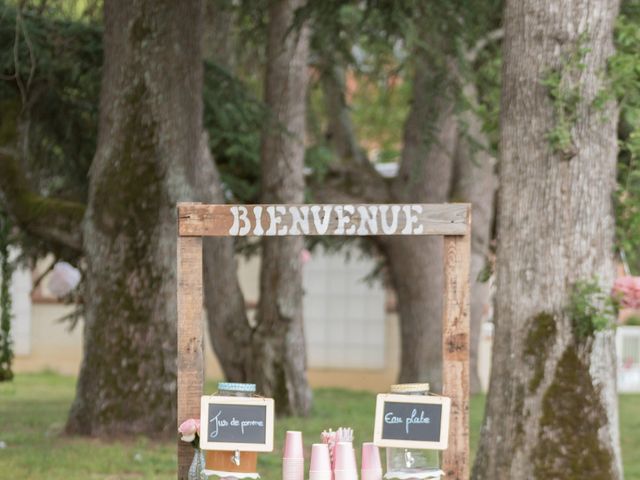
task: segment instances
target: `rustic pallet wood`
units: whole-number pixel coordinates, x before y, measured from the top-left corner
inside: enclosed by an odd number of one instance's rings
[[[464,235],[469,232],[468,216],[469,204],[457,204],[351,205],[338,204],[334,205],[214,205],[189,204],[178,206],[179,224],[179,234],[195,236],[274,236],[297,235],[342,235],[346,236],[385,235]]]
[[[177,368],[177,415],[178,425],[187,418],[200,418],[200,400],[203,392],[204,370],[203,334],[202,315],[203,311],[202,258],[202,237],[179,237],[177,243],[177,345],[178,349]],[[178,440],[178,478],[187,479],[188,469],[193,457],[193,448],[190,444]]]
[[[178,346],[178,424],[187,418],[199,418],[204,375],[202,315],[203,311],[202,236],[343,235],[350,236],[381,235],[444,235],[443,353],[443,394],[451,398],[451,413],[448,449],[443,452],[443,467],[448,479],[465,480],[469,478],[469,276],[471,221],[469,204],[340,205],[209,205],[193,203],[180,203],[178,207],[177,282],[178,309],[177,316]],[[193,454],[191,446],[178,440],[178,479],[185,480]]]
[[[443,317],[443,395],[450,397],[452,402],[450,422],[449,446],[443,453],[443,470],[447,479],[467,480],[469,476],[469,350],[470,343],[469,300],[470,236],[444,236],[444,280]]]

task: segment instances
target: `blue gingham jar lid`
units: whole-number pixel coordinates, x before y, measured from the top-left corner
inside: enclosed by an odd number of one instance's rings
[[[256,393],[256,384],[244,383],[222,382],[218,382],[218,391],[236,392],[251,393]]]

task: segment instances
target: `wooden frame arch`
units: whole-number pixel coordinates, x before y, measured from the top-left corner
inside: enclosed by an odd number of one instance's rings
[[[469,289],[471,218],[471,204],[313,205],[210,205],[195,203],[179,203],[178,209],[177,270],[177,350],[178,354],[177,413],[178,426],[186,418],[199,418],[204,378],[203,327],[203,283],[202,238],[206,236],[249,236],[330,235],[362,236],[369,235],[438,235],[444,238],[443,344],[443,394],[452,399],[448,450],[443,451],[443,468],[447,479],[467,480],[469,476]],[[185,479],[193,455],[192,446],[178,440],[178,479]]]

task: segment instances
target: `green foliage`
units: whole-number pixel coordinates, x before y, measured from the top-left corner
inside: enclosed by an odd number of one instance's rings
[[[102,32],[97,22],[72,20],[62,11],[50,6],[43,11],[28,3],[20,11],[6,1],[0,0],[0,102],[17,102],[21,105],[14,123],[20,134],[19,143],[26,144],[23,156],[28,168],[30,179],[42,195],[82,201],[87,198],[87,172],[95,151],[97,118],[102,58]]]
[[[594,480],[608,480],[614,478],[614,458],[611,451],[599,436],[599,432],[607,421],[607,412],[598,386],[594,384],[588,363],[582,360],[575,345],[569,345],[559,360],[553,376],[553,381],[544,394],[542,401],[537,443],[532,450],[530,458],[533,464],[534,479],[556,479],[565,478],[569,479],[588,478]]]
[[[578,339],[585,339],[594,335],[596,332],[605,330],[613,327],[618,311],[618,306],[616,302],[608,292],[603,291],[596,279],[579,281],[575,283],[572,290],[568,310],[568,314],[572,322],[573,329],[575,334]]]
[[[636,315],[632,315],[628,317],[624,323],[628,326],[640,326],[640,316]]]
[[[582,35],[577,44],[570,51],[566,53],[560,61],[560,65],[551,69],[542,80],[542,84],[546,87],[553,106],[555,125],[548,133],[548,139],[554,152],[561,154],[564,159],[570,159],[576,155],[576,150],[572,137],[572,130],[577,120],[578,109],[582,96],[578,77],[581,71],[585,69],[584,59],[589,50],[585,45],[587,35]]]
[[[483,131],[487,136],[492,154],[497,156],[499,152],[498,148],[500,133],[499,129],[500,107],[502,58],[500,46],[497,41],[495,45],[484,50],[479,57],[477,63],[472,79],[476,85],[478,90],[478,105],[475,106],[476,112],[482,120],[483,127]]]
[[[392,72],[385,78],[369,80],[366,76],[358,76],[359,83],[358,88],[354,93],[352,103],[353,119],[358,137],[371,149],[376,151],[376,162],[399,162],[404,122],[410,106],[410,83],[402,80],[399,76],[394,77]]]
[[[10,336],[12,312],[12,299],[10,291],[11,280],[13,269],[9,261],[9,241],[10,225],[8,217],[0,210],[0,382],[11,380],[13,377],[12,365],[13,355],[12,342]]]
[[[217,64],[205,62],[204,100],[204,125],[209,135],[211,149],[220,172],[223,183],[229,190],[229,196],[237,203],[257,203],[259,199],[260,171],[260,143],[262,128],[266,121],[268,112],[265,105],[251,94],[244,84]]]
[[[542,312],[532,318],[527,335],[523,351],[524,358],[530,360],[533,365],[531,377],[528,384],[528,388],[531,393],[535,392],[544,378],[544,368],[548,353],[553,346],[557,331],[556,320],[553,315],[547,312]]]
[[[22,148],[21,154],[32,186],[40,195],[85,203],[88,195],[88,176],[97,141],[98,112],[103,50],[101,22],[93,17],[78,17],[81,2],[74,3],[72,16],[68,11],[71,5],[52,1],[45,9],[28,2],[18,11],[14,3],[0,0],[0,107],[3,113],[0,123],[0,147]],[[266,112],[263,104],[252,95],[248,87],[216,64],[207,63],[205,67],[204,90],[204,124],[209,133],[210,145],[230,197],[239,202],[256,201],[258,192],[260,135]],[[20,246],[27,255],[35,257],[47,254],[54,249],[52,245],[23,233],[20,237]]]
[[[0,397],[1,439],[7,443],[8,448],[2,451],[0,478],[7,478],[1,472],[10,472],[11,477],[16,479],[81,480],[93,478],[174,480],[176,476],[176,443],[174,438],[117,438],[106,441],[60,435],[75,392],[76,383],[74,378],[46,372],[21,374],[10,384],[0,384]],[[375,394],[371,392],[347,390],[338,388],[323,388],[314,390],[314,406],[310,416],[305,418],[291,417],[277,419],[275,427],[275,446],[273,454],[260,454],[258,467],[261,477],[267,480],[276,480],[282,477],[282,465],[281,454],[286,430],[298,430],[303,432],[306,452],[310,452],[311,444],[319,441],[321,430],[343,426],[353,427],[358,444],[371,440],[373,432],[373,416],[375,409]],[[471,400],[470,416],[472,456],[477,448],[486,397],[482,395],[474,395]],[[206,381],[205,392],[214,392],[217,382]],[[632,416],[640,403],[630,404],[632,410],[622,411]],[[639,464],[632,454],[624,459]],[[355,453],[360,456],[360,447]],[[639,435],[631,435],[631,440]]]
[[[616,28],[616,54],[610,59],[609,72],[613,93],[620,104],[619,139],[620,150],[618,162],[618,187],[615,197],[616,227],[617,248],[624,252],[632,273],[640,275],[640,55],[640,2],[635,1],[624,3]]]

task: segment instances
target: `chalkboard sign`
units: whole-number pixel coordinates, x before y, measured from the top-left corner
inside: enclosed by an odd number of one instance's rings
[[[232,450],[268,452],[273,451],[274,399],[254,397],[201,396],[201,419],[200,448],[207,450]]]
[[[377,398],[374,434],[374,441],[377,446],[384,447],[395,447],[423,449],[446,449],[448,444],[449,417],[450,413],[450,399],[446,397],[388,394],[379,394]]]

